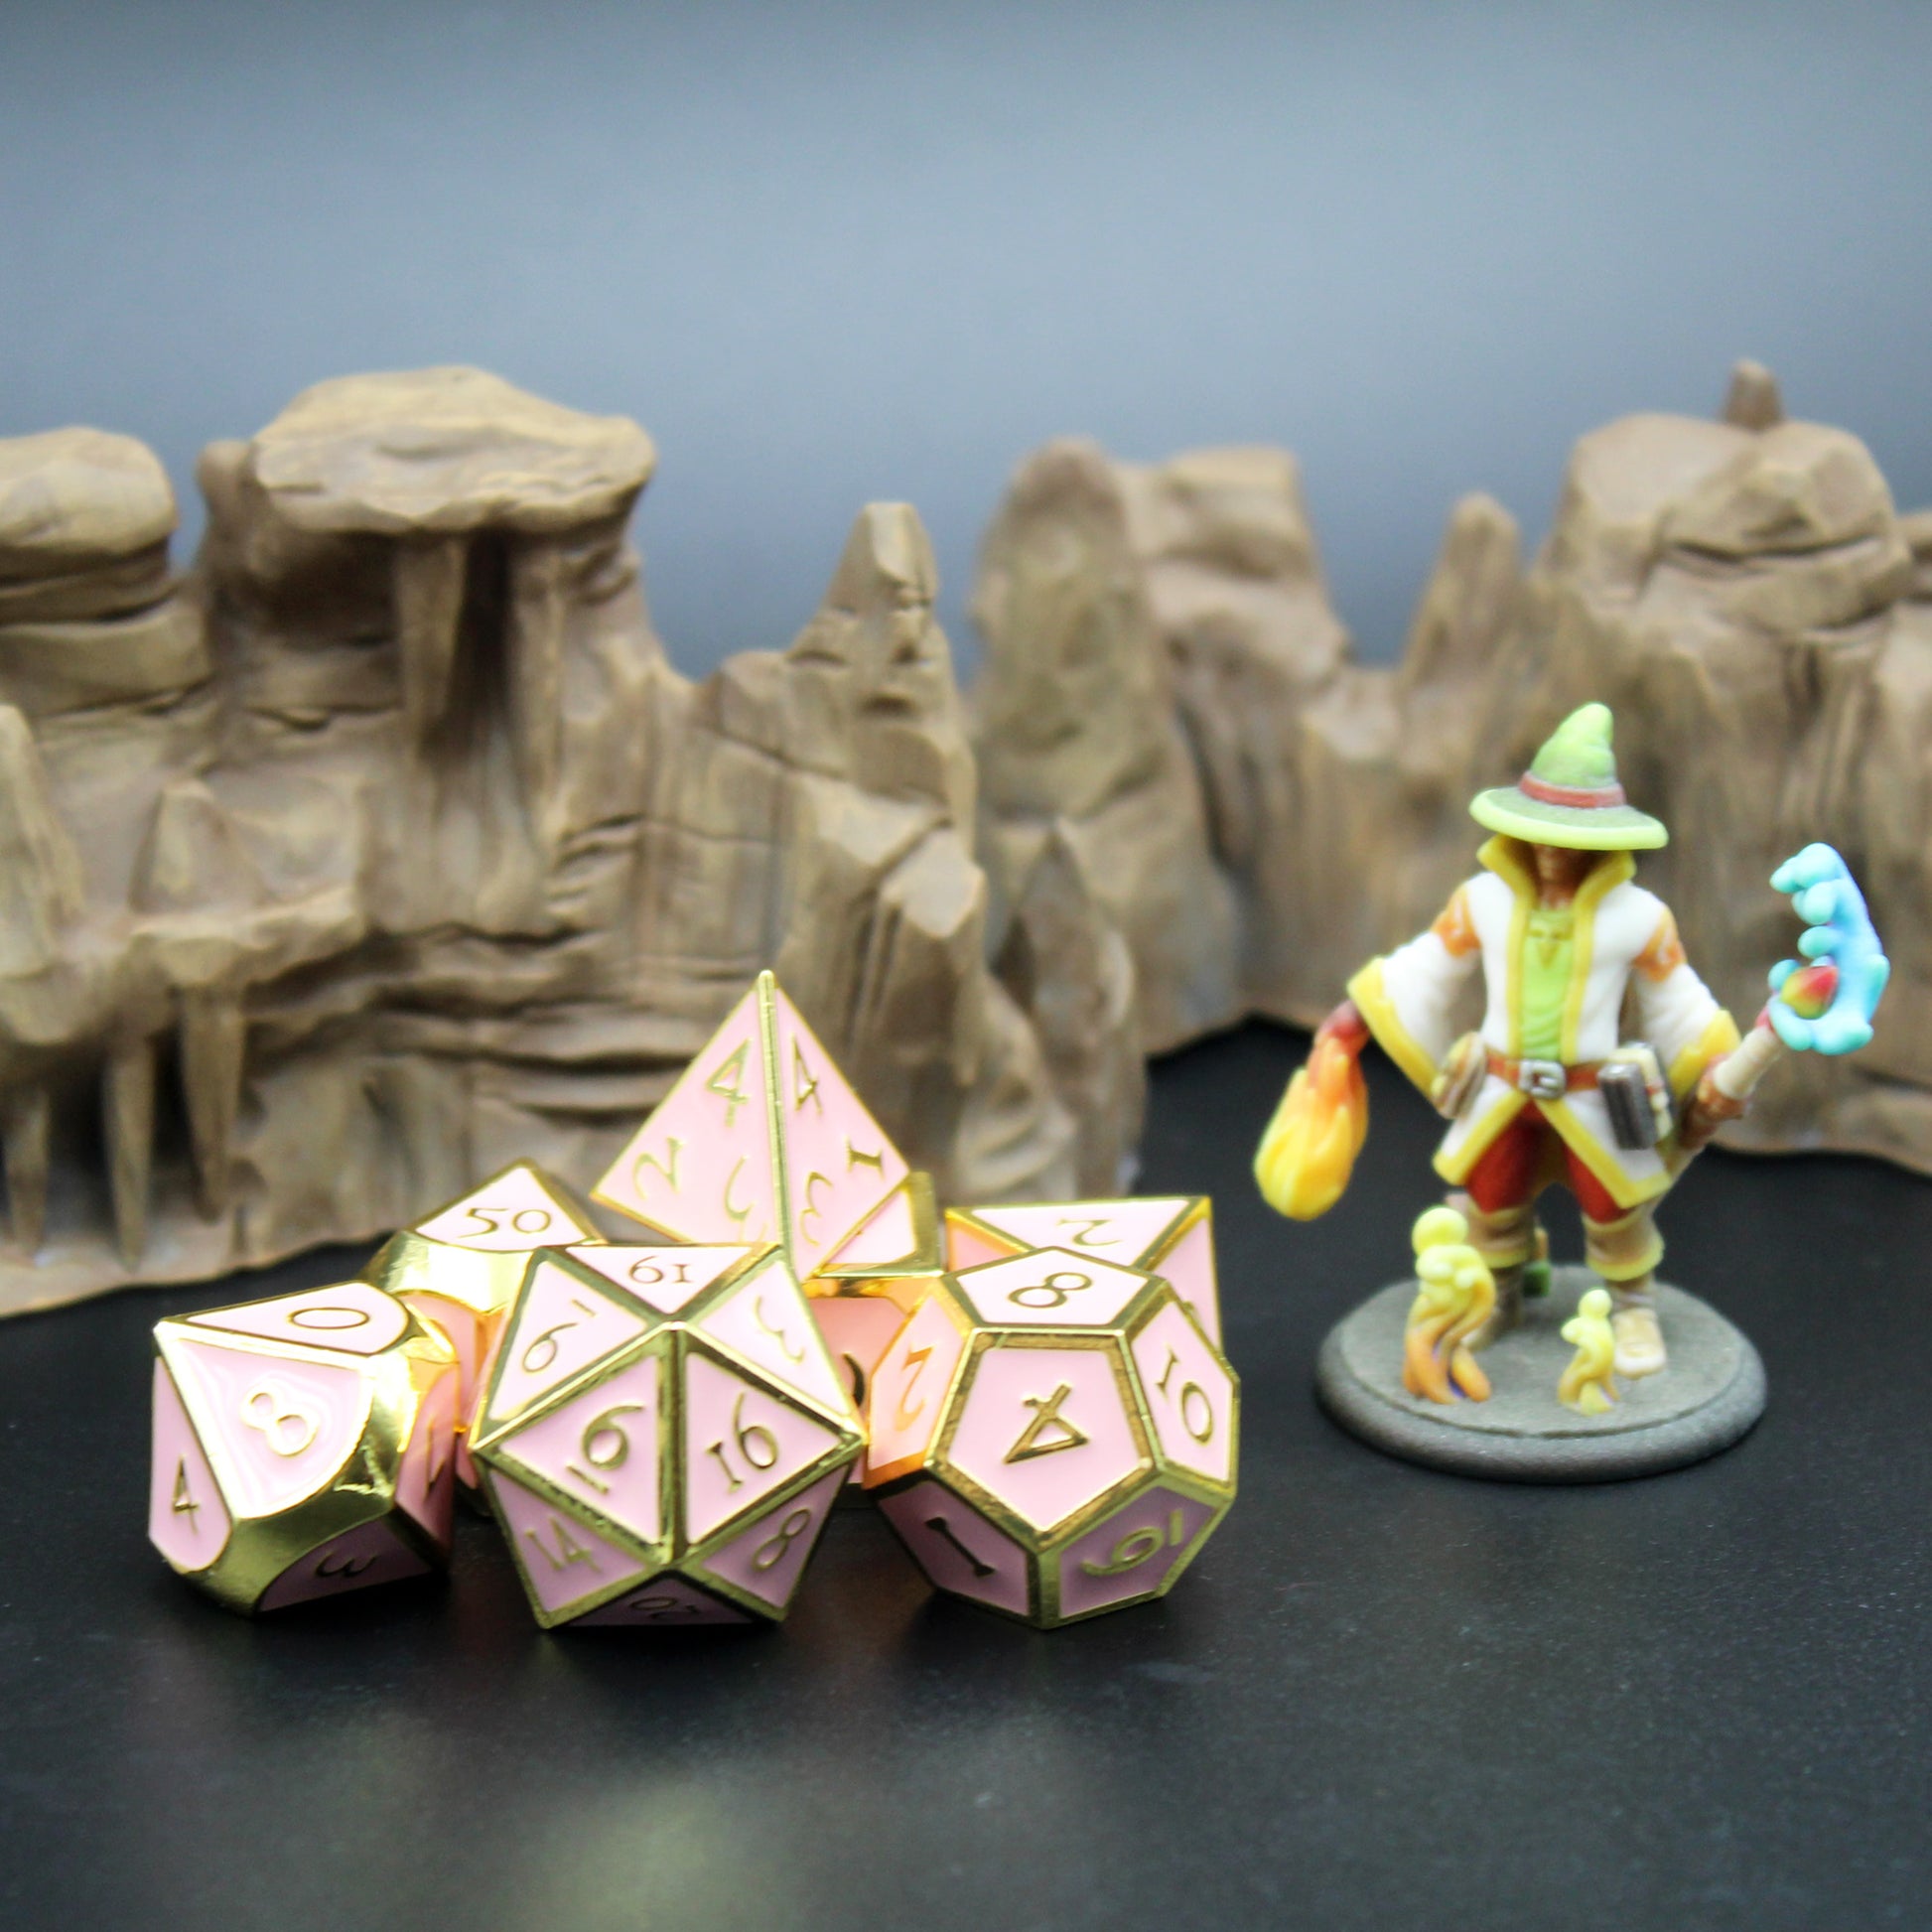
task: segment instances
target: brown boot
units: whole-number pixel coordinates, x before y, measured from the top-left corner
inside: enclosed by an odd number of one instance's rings
[[[1615,1339],[1614,1366],[1616,1373],[1632,1380],[1661,1372],[1668,1366],[1668,1353],[1655,1311],[1654,1277],[1647,1275],[1628,1282],[1609,1284],[1612,1302],[1611,1327]]]

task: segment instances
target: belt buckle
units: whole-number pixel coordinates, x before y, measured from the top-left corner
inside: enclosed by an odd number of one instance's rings
[[[1568,1091],[1568,1071],[1561,1062],[1541,1059],[1521,1059],[1518,1064],[1516,1085],[1528,1096],[1540,1101],[1561,1099]]]

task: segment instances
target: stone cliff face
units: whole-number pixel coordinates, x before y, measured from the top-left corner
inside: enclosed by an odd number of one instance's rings
[[[209,534],[185,582],[168,571],[174,499],[153,456],[129,440],[75,430],[0,444],[0,1072],[10,1245],[0,1269],[0,1312],[132,1281],[185,1279],[397,1226],[510,1159],[526,1155],[588,1182],[760,968],[770,963],[908,1156],[955,1193],[1007,1195],[1061,1187],[1120,1154],[1121,1111],[1082,1125],[1072,1115],[1097,1062],[1137,1064],[1124,998],[1069,1011],[1069,983],[1111,937],[1090,906],[1019,998],[989,966],[986,880],[971,852],[975,786],[922,528],[902,504],[862,512],[823,608],[787,653],[749,653],[695,686],[672,670],[650,626],[625,526],[655,455],[635,425],[560,409],[474,370],[347,378],[310,389],[252,442],[211,446],[201,464]]]
[[[1022,468],[986,545],[979,609],[989,651],[981,697],[989,868],[997,880],[1049,824],[1084,854],[1133,949],[1149,1043],[1162,1046],[1252,1010],[1310,1025],[1329,1008],[1355,964],[1425,925],[1471,863],[1479,837],[1464,808],[1478,787],[1513,778],[1558,718],[1592,697],[1613,706],[1625,786],[1674,833],[1641,874],[1674,904],[1693,960],[1746,1023],[1764,999],[1764,969],[1791,949],[1794,921],[1766,881],[1776,863],[1814,837],[1839,845],[1865,887],[1896,973],[1873,1046],[1852,1061],[1787,1063],[1728,1137],[1735,1146],[1856,1148],[1932,1170],[1932,522],[1898,516],[1870,454],[1847,432],[1784,420],[1770,377],[1743,367],[1720,421],[1629,417],[1584,438],[1573,455],[1549,540],[1526,573],[1509,514],[1479,495],[1457,505],[1400,664],[1388,670],[1355,665],[1325,596],[1292,461],[1278,452],[1211,452],[1149,468],[1112,463],[1089,446],[1053,445]],[[1017,708],[1051,722],[1029,739],[1008,724]],[[1129,830],[1145,817],[1168,829],[1153,845]],[[1025,695],[1040,682],[1067,696],[1059,708]]]

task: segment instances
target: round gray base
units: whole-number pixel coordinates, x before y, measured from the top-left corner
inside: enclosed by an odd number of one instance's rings
[[[1567,1483],[1625,1479],[1675,1468],[1715,1455],[1741,1438],[1763,1413],[1767,1390],[1761,1361],[1748,1338],[1708,1305],[1681,1290],[1659,1284],[1656,1305],[1671,1359],[1666,1372],[1633,1381],[1618,1378],[1622,1398],[1600,1417],[1580,1416],[1559,1403],[1556,1384],[1575,1351],[1558,1333],[1585,1290],[1597,1284],[1586,1268],[1556,1268],[1550,1295],[1526,1302],[1524,1322],[1478,1356],[1493,1388],[1489,1400],[1442,1405],[1406,1393],[1401,1382],[1403,1336],[1416,1286],[1411,1280],[1387,1287],[1334,1326],[1322,1344],[1316,1378],[1319,1397],[1333,1419],[1368,1443],[1394,1455],[1456,1473],[1507,1481]]]

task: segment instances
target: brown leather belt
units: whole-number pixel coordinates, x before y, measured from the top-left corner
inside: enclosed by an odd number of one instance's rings
[[[1513,1088],[1539,1099],[1557,1099],[1564,1093],[1597,1088],[1600,1062],[1583,1063],[1566,1066],[1557,1061],[1513,1058],[1490,1050],[1487,1055],[1488,1071]]]

